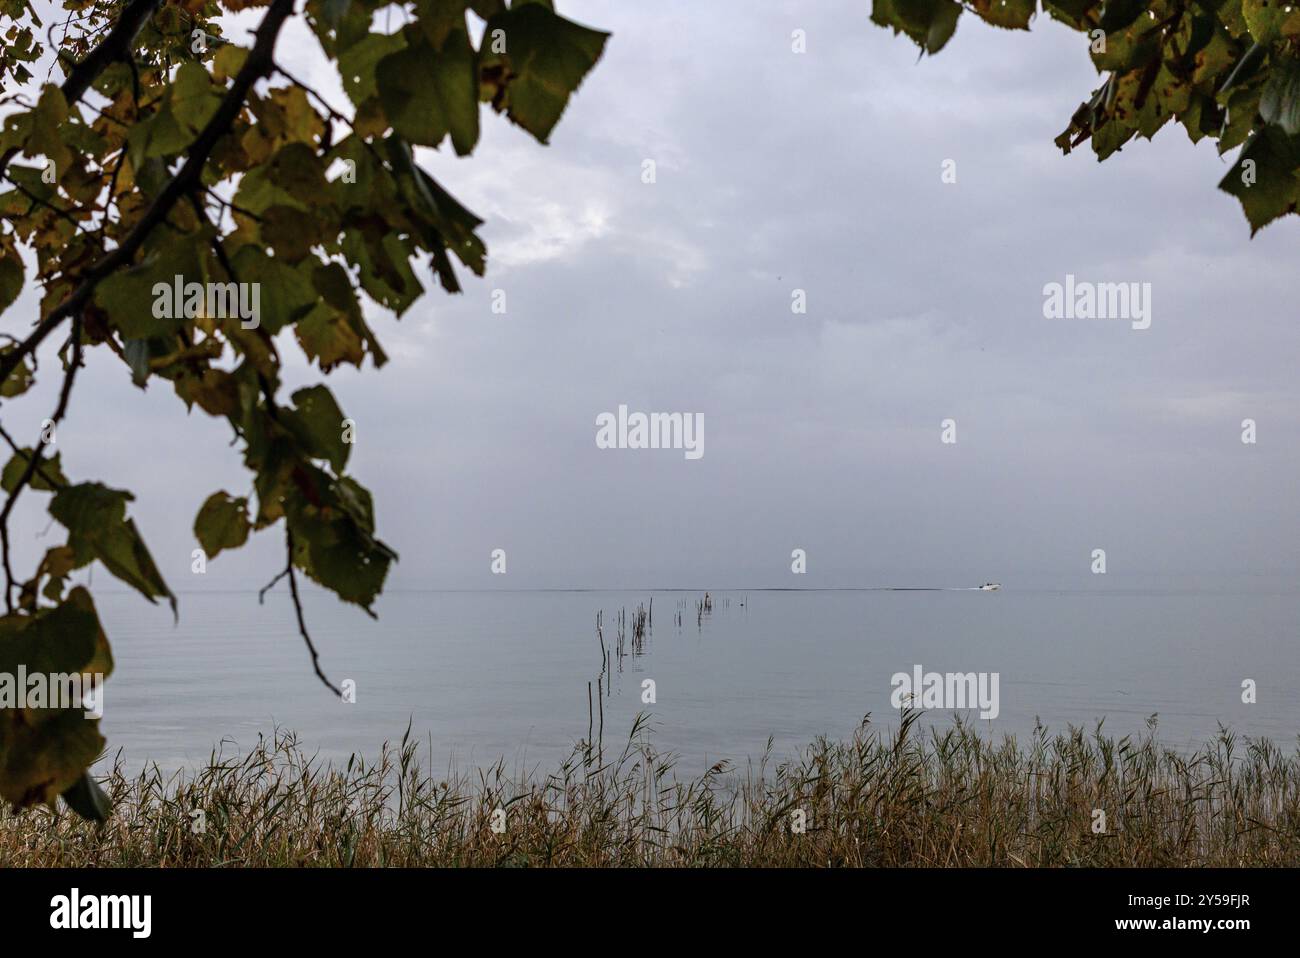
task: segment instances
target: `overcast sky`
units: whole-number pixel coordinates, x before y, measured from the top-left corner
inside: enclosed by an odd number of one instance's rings
[[[1063,158],[1052,141],[1097,83],[1080,35],[1041,17],[1030,34],[998,31],[967,15],[944,53],[918,62],[914,45],[870,24],[868,2],[566,2],[560,12],[613,33],[604,58],[571,103],[547,147],[491,114],[472,158],[427,151],[421,159],[448,190],[484,218],[490,270],[457,298],[432,290],[399,321],[375,308],[369,318],[393,361],[382,370],[339,371],[326,378],[358,430],[351,471],[375,492],[380,535],[401,554],[392,588],[686,587],[1013,583],[1041,572],[1088,579],[1091,549],[1106,548],[1110,574],[1294,573],[1300,565],[1296,499],[1299,440],[1294,258],[1300,220],[1277,223],[1253,239],[1236,201],[1214,189],[1226,168],[1208,141],[1195,148],[1175,125],[1099,165],[1088,148]],[[135,490],[133,513],[174,590],[260,586],[283,561],[278,530],[191,575],[192,518],[209,492],[250,488],[226,425],[185,409],[160,380],[141,393],[107,350],[95,350],[58,441],[68,475]],[[1139,332],[1124,321],[1044,319],[1042,289],[1068,273],[1086,281],[1151,283],[1152,326]],[[597,449],[594,419],[622,403],[633,410],[702,413],[705,453]],[[280,42],[283,60],[343,103],[301,29]],[[23,546],[49,546],[33,496],[15,534]],[[5,421],[26,436],[47,411],[7,403]],[[25,326],[35,301],[4,316],[6,330]],[[295,384],[314,379],[288,340]],[[807,549],[808,575],[790,574],[791,549]],[[489,573],[494,548],[507,550],[508,575]],[[1239,441],[1245,417],[1258,420],[1258,444]],[[491,313],[491,290],[506,290],[508,314]],[[791,313],[792,289],[807,290],[807,314]],[[941,444],[941,421],[957,420],[957,443]],[[794,29],[806,30],[807,53],[790,51]],[[657,183],[642,183],[643,160],[657,163]],[[957,183],[941,182],[944,160],[956,161]]]

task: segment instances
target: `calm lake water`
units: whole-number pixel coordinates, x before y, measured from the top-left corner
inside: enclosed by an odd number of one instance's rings
[[[104,594],[97,599],[118,664],[107,688],[104,733],[132,767],[152,760],[167,768],[201,762],[224,737],[228,751],[255,743],[259,732],[292,727],[321,757],[374,756],[383,740],[399,740],[408,723],[440,765],[485,766],[503,757],[509,769],[552,769],[588,731],[588,690],[602,668],[594,617],[604,610],[606,646],[614,648],[618,612],[654,600],[654,627],[641,655],[625,657],[603,704],[606,747],[624,739],[638,711],[650,712],[656,746],[680,755],[679,771],[696,773],[723,757],[739,764],[761,754],[770,735],[783,756],[819,735],[848,736],[865,715],[894,726],[890,677],[919,663],[929,672],[1000,672],[1000,715],[978,725],[994,734],[1028,734],[1038,718],[1052,730],[1105,718],[1106,731],[1138,734],[1156,712],[1162,741],[1183,749],[1212,736],[1221,722],[1246,735],[1270,737],[1289,750],[1300,731],[1300,595],[1293,589],[1250,583],[1245,588],[1070,591],[1005,587],[1002,591],[714,592],[712,614],[697,622],[698,592],[454,592],[389,594],[380,601],[377,623],[322,594],[307,596],[307,612],[328,675],[356,682],[357,703],[342,704],[314,679],[285,594],[269,595],[263,607],[251,593],[181,595],[181,623],[130,594]],[[1258,682],[1258,703],[1242,704],[1241,682]],[[657,704],[642,705],[641,681],[655,680]],[[951,723],[953,712],[931,712],[930,720]]]

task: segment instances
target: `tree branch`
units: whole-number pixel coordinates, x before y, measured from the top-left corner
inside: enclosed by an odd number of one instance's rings
[[[97,261],[88,271],[76,290],[46,316],[23,342],[0,358],[0,383],[4,382],[26,355],[36,349],[44,339],[70,315],[79,314],[89,300],[99,282],[115,270],[129,265],[153,228],[166,218],[177,201],[199,185],[201,173],[212,151],[243,108],[246,97],[253,84],[271,70],[274,45],[283,23],[293,11],[293,0],[274,0],[255,34],[255,44],[214,115],[188,149],[186,161],[179,172],[168,182],[120,245]]]
[[[13,613],[12,591],[16,585],[10,564],[10,549],[8,524],[10,516],[20,494],[40,465],[46,444],[39,440],[34,447],[23,473],[10,493],[0,514],[0,547],[3,551],[3,567],[6,579],[5,586],[5,604],[8,612]],[[65,374],[57,406],[51,418],[51,428],[56,428],[66,412],[77,371],[82,362],[81,317],[78,313],[73,318],[71,337],[72,343],[72,356]]]
[[[159,5],[162,0],[130,0],[106,38],[81,61],[73,66],[60,89],[69,107],[79,100],[101,72],[114,62],[128,57],[135,38],[141,27]],[[0,156],[0,172],[6,171],[9,160],[18,152],[19,147],[12,147]]]
[[[300,634],[307,646],[315,673],[322,683],[341,699],[342,691],[331,682],[324,673],[319,663],[319,655],[307,630],[294,570],[294,543],[292,531],[289,526],[289,518],[287,513],[284,517],[287,552],[286,567],[259,592],[259,605],[266,593],[284,577],[288,577],[291,596],[295,609]],[[267,405],[268,415],[274,420],[278,421],[271,387],[267,380],[259,374],[259,380]]]
[[[161,0],[132,0],[124,8],[116,23],[103,42],[72,68],[61,88],[69,105],[79,99],[107,66],[129,55],[136,35],[160,4]]]

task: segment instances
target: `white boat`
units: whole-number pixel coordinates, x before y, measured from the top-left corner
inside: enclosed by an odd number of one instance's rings
[[[988,582],[979,587],[979,591],[996,591],[1001,588],[1000,583],[992,582]]]

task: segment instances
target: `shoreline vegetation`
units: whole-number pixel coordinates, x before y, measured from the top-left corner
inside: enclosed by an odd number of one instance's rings
[[[646,715],[638,717],[624,746],[614,749],[580,741],[567,761],[548,775],[510,776],[502,764],[444,779],[422,770],[410,731],[370,762],[355,755],[342,764],[320,762],[306,752],[294,732],[278,731],[238,758],[214,753],[207,765],[166,776],[155,765],[133,777],[123,771],[121,755],[102,784],[114,803],[113,815],[100,827],[63,810],[0,811],[0,867],[746,866],[1020,867],[1293,866],[1300,864],[1300,750],[1287,755],[1269,740],[1243,739],[1227,729],[1190,755],[1160,746],[1154,724],[1140,738],[1104,736],[1101,729],[1036,730],[1027,740],[984,738],[968,721],[926,730],[917,724],[920,712],[905,709],[896,728],[865,720],[846,742],[820,739],[784,761],[769,754],[739,770],[721,762],[699,777],[677,779],[672,758],[653,749]]]

